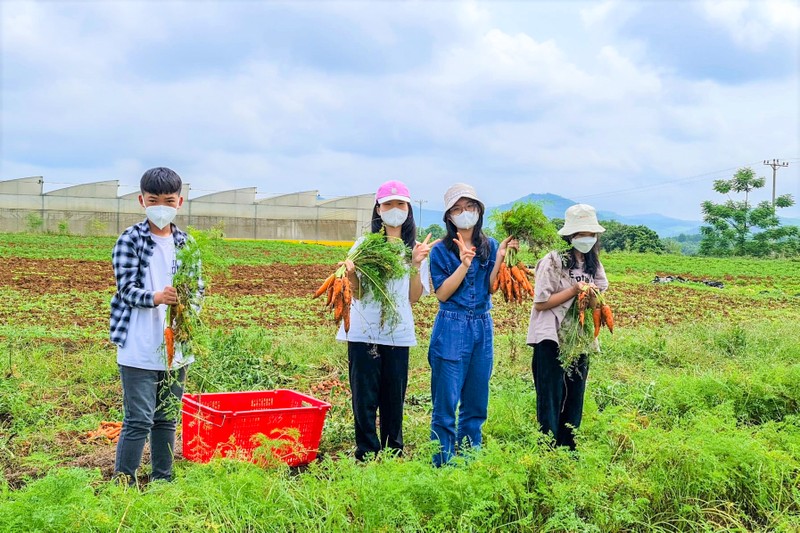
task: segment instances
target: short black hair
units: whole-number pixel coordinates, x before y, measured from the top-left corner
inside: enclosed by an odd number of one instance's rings
[[[157,167],[148,170],[143,174],[140,183],[140,190],[142,194],[148,193],[157,195],[166,194],[180,194],[182,187],[182,181],[179,175],[174,171],[165,167]]]

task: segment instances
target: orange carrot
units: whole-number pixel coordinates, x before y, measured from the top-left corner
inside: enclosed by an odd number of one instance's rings
[[[320,296],[327,291],[329,287],[333,282],[335,278],[335,274],[331,274],[322,284],[317,290],[314,294],[314,299]]]
[[[342,308],[342,318],[344,322],[344,327],[345,333],[349,332],[350,324],[350,310],[352,299],[352,292],[350,280],[344,276],[342,284],[342,299],[343,303]]]
[[[516,279],[519,284],[521,288],[526,289],[526,276],[517,266],[513,266],[510,271],[515,280]]]
[[[344,305],[349,308],[352,301],[352,290],[350,280],[345,276],[342,283],[343,291]]]
[[[522,261],[519,261],[516,266],[516,268],[520,274],[520,281],[524,289],[532,295],[532,287],[530,284],[528,277],[531,273],[530,272]]]
[[[530,281],[526,275],[525,280],[526,289],[530,296],[534,296],[534,290],[533,286]]]
[[[175,354],[175,348],[174,333],[173,328],[169,326],[165,328],[164,335],[166,351],[167,359],[167,369],[171,369]]]
[[[535,273],[529,269],[528,268],[523,261],[518,261],[517,266],[521,271],[527,275],[532,275]]]
[[[605,324],[608,328],[611,333],[613,333],[614,321],[613,315],[611,307],[607,304],[603,304],[600,308],[602,318]]]
[[[597,338],[599,334],[601,326],[601,311],[599,307],[595,307],[593,311],[594,331],[594,337]]]
[[[328,288],[327,291],[326,307],[332,307],[332,303],[334,291],[334,285],[335,284],[331,283]]]
[[[342,278],[336,278],[333,285],[334,289],[333,300],[334,320],[337,324],[342,320],[342,316],[344,303],[344,297],[342,288],[343,286]]]
[[[498,290],[503,271],[505,267],[505,263],[501,263],[500,267],[499,268],[494,282],[492,286],[492,292],[494,292]]]
[[[334,308],[337,297],[341,294],[342,290],[342,278],[335,278],[331,286],[331,294],[332,298],[329,304],[331,308]]]

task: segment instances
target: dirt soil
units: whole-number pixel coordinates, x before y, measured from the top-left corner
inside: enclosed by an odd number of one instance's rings
[[[0,258],[0,286],[30,292],[37,295],[60,293],[71,291],[87,292],[98,291],[112,291],[115,283],[111,262],[64,259],[52,259]],[[226,275],[217,276],[209,286],[209,292],[224,296],[274,294],[290,297],[310,296],[314,291],[332,271],[331,265],[292,265],[276,263],[269,265],[252,266],[248,265],[233,265]]]

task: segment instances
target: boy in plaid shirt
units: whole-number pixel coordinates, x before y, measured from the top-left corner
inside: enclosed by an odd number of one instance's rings
[[[165,408],[182,397],[187,365],[194,359],[182,355],[177,345],[172,367],[168,369],[163,347],[167,305],[178,304],[178,293],[171,283],[178,266],[176,251],[186,243],[188,235],[172,223],[183,201],[181,195],[182,181],[178,174],[168,168],[158,167],[146,171],[141,179],[139,201],[147,214],[145,220],[126,229],[115,243],[112,258],[117,290],[111,301],[110,338],[118,347],[117,361],[122,382],[124,418],[116,453],[115,473],[126,476],[131,485],[135,484],[136,472],[140,465],[146,439],[150,439],[152,472],[151,479],[171,480],[175,441],[176,413]]]

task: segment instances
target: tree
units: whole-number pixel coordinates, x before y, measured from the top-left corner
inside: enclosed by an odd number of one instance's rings
[[[434,223],[425,228],[419,227],[417,229],[418,235],[418,239],[423,240],[430,232],[431,236],[431,240],[442,238],[446,235],[445,229],[440,225]]]
[[[688,235],[683,233],[675,237],[673,237],[662,239],[668,253],[677,253],[677,254],[693,256],[698,254],[700,243],[703,237],[700,233]]]
[[[653,230],[643,225],[626,225],[613,220],[601,221],[601,223],[606,229],[600,240],[602,248],[607,251],[626,251],[642,253],[652,253],[661,254],[667,251],[665,246],[658,234]]]
[[[774,209],[769,201],[762,201],[754,207],[750,202],[750,193],[755,190],[764,187],[766,180],[755,176],[755,171],[747,166],[738,170],[730,180],[715,180],[713,187],[716,192],[727,195],[731,193],[744,194],[744,200],[733,200],[729,195],[729,200],[721,204],[705,201],[701,204],[704,220],[709,225],[700,227],[702,238],[699,251],[701,255],[734,256],[750,255],[759,256],[782,254],[795,254],[799,247],[800,232],[796,226],[782,227],[776,213],[777,209],[792,206],[795,202],[790,194],[777,196]]]

